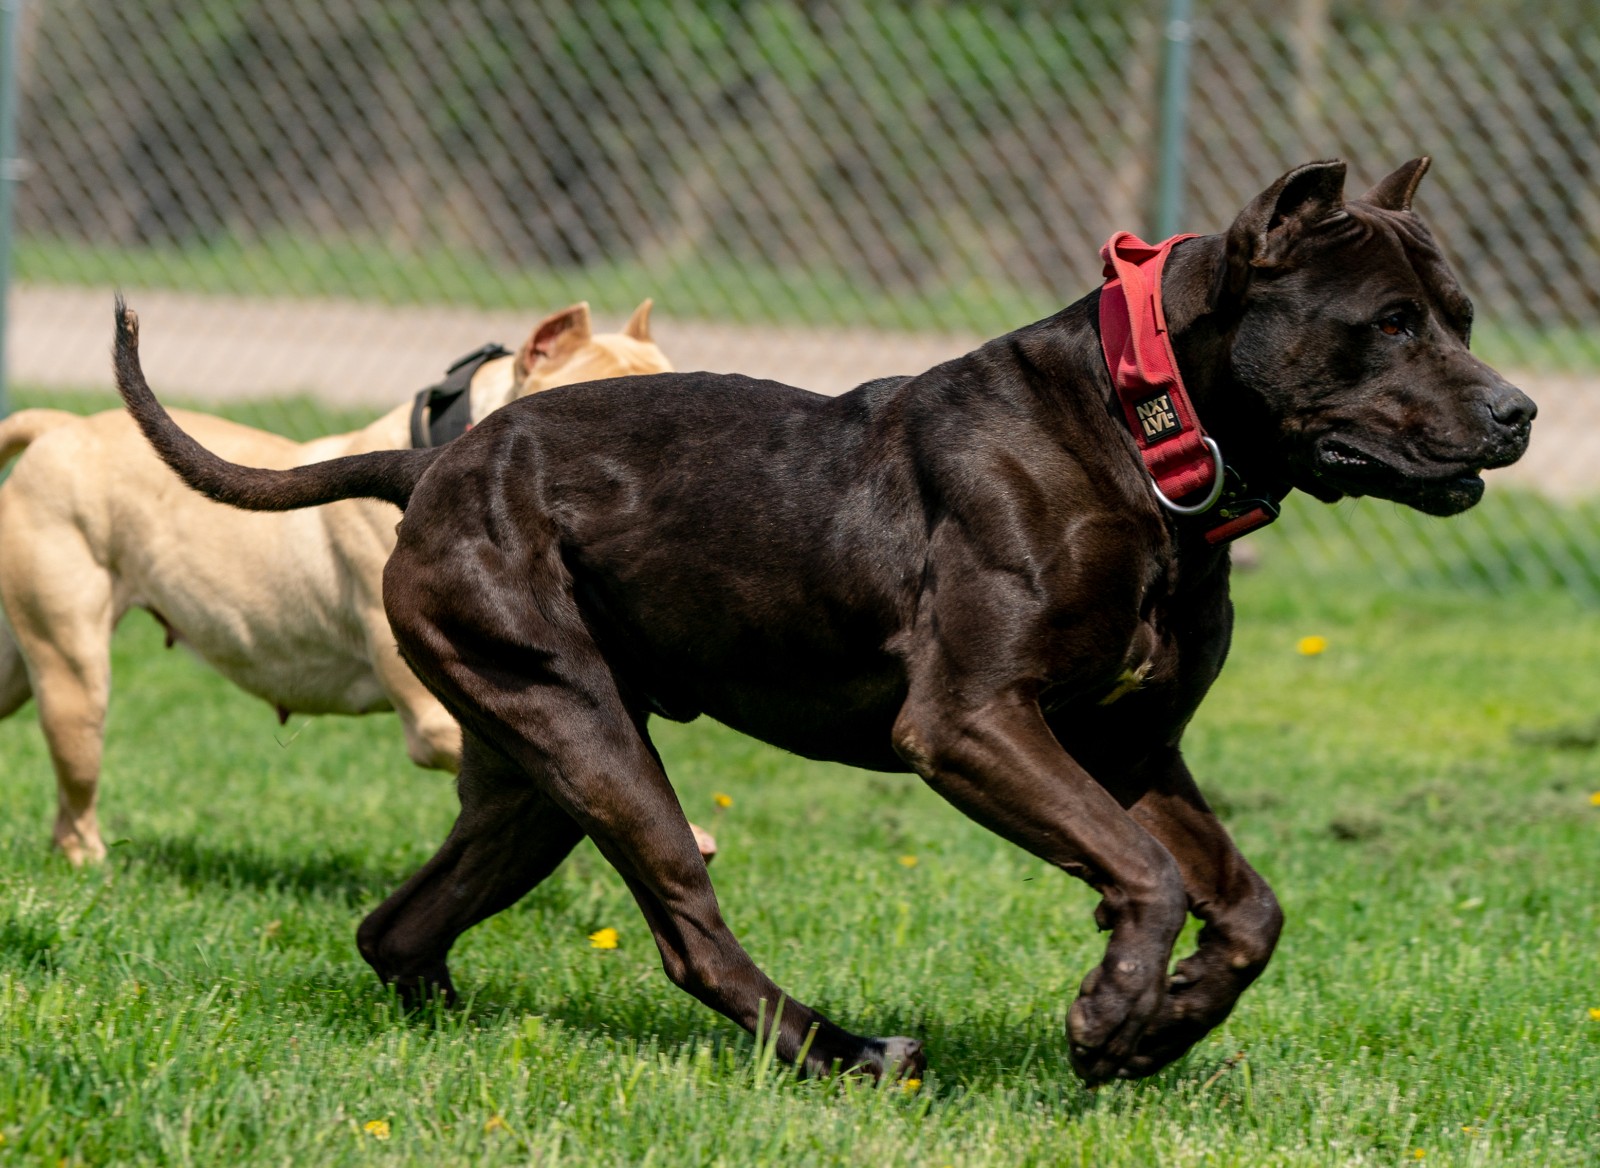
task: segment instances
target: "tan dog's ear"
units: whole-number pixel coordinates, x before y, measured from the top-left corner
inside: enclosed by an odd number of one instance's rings
[[[588,343],[593,336],[588,302],[581,302],[547,316],[537,325],[517,354],[514,364],[514,375],[519,382],[526,377],[538,361],[561,357]]]
[[[651,299],[647,299],[634,310],[634,316],[627,318],[627,324],[622,326],[622,336],[629,336],[637,341],[650,341],[650,310],[656,303]]]
[[[637,307],[622,330],[624,335],[642,342],[651,342],[649,323],[650,316],[654,300],[647,298]]]

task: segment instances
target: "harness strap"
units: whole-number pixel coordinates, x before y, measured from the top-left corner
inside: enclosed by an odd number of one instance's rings
[[[421,449],[443,445],[464,433],[472,424],[469,388],[473,377],[487,361],[510,355],[509,351],[499,344],[489,343],[460,358],[448,367],[444,381],[419,392],[414,398],[410,418],[410,436],[413,449]]]
[[[1225,543],[1274,520],[1279,512],[1275,501],[1266,497],[1244,498],[1245,486],[1224,470],[1213,441],[1207,437],[1186,390],[1171,343],[1162,303],[1162,273],[1174,245],[1197,236],[1181,233],[1152,246],[1127,231],[1115,233],[1101,250],[1106,281],[1101,290],[1099,320],[1103,353],[1122,411],[1158,494],[1173,505],[1194,494],[1203,498],[1216,486],[1216,475],[1225,474],[1217,500],[1202,512],[1214,521],[1204,534],[1209,544]]]

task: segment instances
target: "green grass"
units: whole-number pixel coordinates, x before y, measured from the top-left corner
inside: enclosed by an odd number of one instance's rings
[[[361,428],[379,416],[381,410],[332,407],[308,395],[220,402],[194,403],[176,397],[169,404],[176,408],[187,408],[228,418],[234,421],[284,435],[298,441]],[[29,386],[17,386],[8,393],[8,404],[12,411],[44,406],[85,415],[121,407],[122,403],[116,393],[104,390],[47,390]]]
[[[449,304],[497,310],[586,300],[600,312],[624,315],[648,295],[669,316],[743,323],[860,326],[916,331],[958,330],[997,335],[1056,311],[1062,303],[1054,292],[971,276],[891,291],[863,285],[858,275],[814,265],[781,268],[768,263],[690,254],[566,267],[513,266],[442,248],[399,252],[378,241],[317,239],[285,234],[250,242],[228,239],[177,245],[124,248],[36,237],[19,238],[14,255],[18,281],[168,288],[219,295],[345,298],[391,304]]]
[[[857,275],[812,265],[783,267],[695,253],[565,268],[511,267],[466,253],[444,249],[397,251],[382,242],[279,234],[248,242],[229,238],[178,245],[121,248],[46,237],[23,237],[16,244],[17,279],[42,283],[161,287],[221,295],[332,297],[398,304],[450,304],[499,309],[587,300],[599,311],[622,315],[648,295],[670,316],[759,324],[860,326],[905,331],[959,331],[994,337],[1053,312],[1089,288],[1031,288],[1009,281],[970,275],[899,288],[869,287]],[[1589,373],[1600,370],[1600,331],[1561,324],[1537,328],[1485,319],[1476,330],[1474,349],[1492,364],[1528,369]]]
[[[656,728],[684,805],[723,845],[713,871],[728,919],[757,960],[786,988],[867,1033],[913,1033],[928,1040],[931,1070],[919,1091],[793,1081],[733,1026],[670,986],[625,887],[588,844],[524,902],[466,935],[453,959],[466,1007],[403,1018],[354,952],[355,923],[436,847],[454,816],[449,779],[410,767],[393,717],[292,719],[289,725],[162,642],[154,622],[136,613],[118,635],[102,811],[113,858],[99,871],[73,872],[47,849],[54,785],[30,706],[0,731],[0,1164],[745,1164],[803,1162],[909,1165],[1401,1165],[1552,1165],[1600,1163],[1597,945],[1600,941],[1600,750],[1584,747],[1600,714],[1600,615],[1558,591],[1391,591],[1348,562],[1316,577],[1280,543],[1263,542],[1266,567],[1239,580],[1239,633],[1231,664],[1187,737],[1188,756],[1246,852],[1280,892],[1289,921],[1277,959],[1224,1028],[1156,1079],[1085,1092],[1068,1073],[1062,1020],[1077,983],[1100,953],[1089,891],[968,822],[909,777],[872,775],[791,758],[708,723]],[[591,950],[585,937],[604,925],[620,930],[619,950]],[[1328,638],[1326,654],[1302,658],[1294,643],[1308,632]],[[362,1130],[375,1119],[390,1124],[387,1141]]]

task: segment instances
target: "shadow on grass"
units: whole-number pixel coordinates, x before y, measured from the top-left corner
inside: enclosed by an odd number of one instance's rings
[[[495,979],[473,986],[466,971],[457,971],[464,1000],[454,1008],[437,1001],[408,1010],[358,961],[337,972],[312,975],[288,989],[287,999],[311,1008],[316,1024],[366,1041],[402,1030],[454,1039],[470,1033],[510,1038],[530,1015],[544,1020],[547,1034],[565,1032],[591,1049],[596,1062],[615,1052],[688,1064],[705,1050],[718,1079],[730,1084],[748,1082],[758,1061],[751,1036],[726,1019],[684,995],[680,999],[641,991],[565,999],[531,981]],[[1229,1051],[1203,1041],[1195,1052],[1147,1080],[1108,1084],[1095,1092],[1084,1088],[1071,1071],[1064,1031],[1040,1018],[989,1024],[968,1018],[945,1023],[912,1010],[880,1010],[871,1029],[882,1034],[910,1034],[925,1040],[934,1081],[923,1087],[935,1102],[950,1102],[997,1089],[1023,1093],[1055,1119],[1075,1120],[1095,1111],[1141,1109],[1151,1094],[1191,1096],[1211,1086]]]
[[[407,1012],[359,960],[351,944],[349,964],[336,973],[308,973],[290,996],[311,1006],[324,1024],[372,1036],[406,1028],[492,1031],[531,1014],[590,1038],[653,1048],[671,1060],[709,1048],[718,1065],[730,1049],[738,1066],[754,1065],[752,1037],[708,1008],[673,990],[661,972],[661,993],[641,988],[569,998],[531,978],[498,976],[476,983],[470,970],[458,970],[458,987],[466,999],[455,1009],[436,1003]],[[877,1008],[870,1027],[818,1003],[846,1027],[882,1035],[905,1034],[924,1039],[941,1094],[955,1096],[989,1084],[1046,1086],[1057,1115],[1076,1117],[1096,1109],[1111,1097],[1135,1099],[1139,1084],[1121,1084],[1095,1094],[1079,1087],[1070,1069],[1061,1016],[944,1019],[905,1004]],[[171,876],[186,886],[294,893],[323,897],[348,906],[374,906],[415,868],[415,858],[375,863],[354,852],[288,857],[252,847],[206,845],[186,837],[165,837],[120,850],[127,866]],[[1175,1088],[1206,1073],[1206,1058],[1184,1060],[1145,1083],[1152,1088]]]
[[[1084,1087],[1071,1070],[1064,1028],[1010,1023],[989,1026],[964,1021],[948,1025],[913,1011],[879,1010],[870,1029],[855,1025],[850,1018],[835,1018],[851,1029],[868,1029],[881,1036],[901,1034],[923,1039],[931,1073],[936,1077],[935,1098],[951,1099],[996,1087],[1039,1091],[1041,1101],[1057,1118],[1075,1119],[1104,1106],[1136,1106],[1143,1092],[1177,1090],[1206,1078],[1215,1059],[1187,1058],[1146,1081],[1109,1084],[1095,1092]],[[684,1008],[660,1009],[660,1002],[623,1002],[607,999],[545,1001],[530,987],[490,1003],[486,995],[464,1007],[485,1025],[510,1013],[536,1013],[575,1032],[656,1049],[669,1059],[687,1057],[702,1048],[709,1048],[714,1065],[721,1065],[724,1051],[732,1050],[736,1074],[747,1073],[756,1061],[753,1038],[732,1023],[690,999]],[[653,1017],[639,1019],[642,1005]]]
[[[209,845],[188,837],[159,837],[116,849],[122,863],[134,869],[171,876],[189,888],[217,888],[307,894],[334,900],[344,905],[375,904],[400,884],[421,861],[415,858],[376,863],[358,853],[331,851],[312,856],[283,854],[248,846]]]
[[[495,979],[473,986],[468,971],[456,971],[464,1000],[454,1008],[435,1002],[407,1012],[373,983],[351,982],[352,991],[362,1003],[385,1002],[385,1009],[368,1011],[361,1021],[374,1035],[398,1027],[464,1027],[485,1032],[512,1026],[521,1018],[536,1016],[595,1043],[657,1052],[670,1061],[686,1061],[703,1049],[710,1052],[712,1064],[735,1078],[748,1073],[757,1061],[753,1038],[730,1021],[683,994],[680,999],[642,992],[567,998],[532,981]],[[1107,1106],[1137,1106],[1143,1092],[1191,1089],[1207,1078],[1223,1055],[1206,1047],[1145,1081],[1109,1084],[1095,1092],[1083,1087],[1070,1068],[1064,1022],[1036,1017],[1025,1021],[940,1020],[912,1008],[878,1010],[869,1028],[835,1011],[829,1015],[849,1028],[885,1036],[900,1033],[924,1040],[938,1098],[954,1098],[995,1087],[1030,1090],[1059,1118],[1076,1118]]]

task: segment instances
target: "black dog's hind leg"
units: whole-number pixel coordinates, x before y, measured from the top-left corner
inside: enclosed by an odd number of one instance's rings
[[[363,949],[383,977],[404,987],[450,986],[444,958],[455,937],[474,922],[510,904],[552,868],[581,835],[587,834],[628,883],[655,937],[667,974],[677,985],[752,1032],[782,1009],[776,1036],[777,1055],[794,1062],[807,1042],[806,1069],[861,1068],[871,1074],[921,1072],[921,1044],[907,1038],[867,1039],[845,1031],[783,992],[756,967],[721,918],[707,869],[674,791],[570,597],[560,595],[560,569],[546,562],[503,575],[480,573],[474,556],[454,555],[431,562],[431,586],[391,595],[390,618],[407,660],[462,724],[468,741],[481,740],[462,763],[462,815],[439,854],[362,926]],[[404,537],[388,572],[414,571]],[[531,590],[526,583],[542,567],[546,573]]]
[[[456,938],[473,925],[511,905],[557,868],[583,836],[583,830],[512,762],[470,733],[465,733],[458,786],[462,812],[438,853],[362,922],[357,937],[360,952],[385,982],[393,985],[410,1005],[436,993],[455,998],[445,959]]]
[[[1178,862],[1193,914],[1205,923],[1196,951],[1179,963],[1169,980],[1168,994],[1160,1011],[1143,1034],[1128,1069],[1133,1075],[1149,1075],[1177,1058],[1227,1017],[1240,995],[1264,970],[1275,948],[1284,921],[1277,900],[1263,878],[1249,865],[1206,803],[1176,750],[1165,761],[1165,774],[1129,809],[1133,818],[1162,843]]]
[[[761,1022],[770,1041],[776,1017],[776,1051],[781,1058],[794,1063],[804,1048],[806,1073],[823,1075],[834,1069],[861,1069],[875,1077],[888,1073],[919,1075],[925,1065],[920,1042],[905,1038],[864,1038],[843,1030],[815,1010],[787,996],[754,963],[724,923],[705,866],[694,849],[692,836],[674,829],[670,846],[634,847],[634,839],[625,832],[595,841],[632,890],[656,941],[667,974],[676,985],[754,1033]],[[654,817],[653,804],[665,812],[665,797],[677,804],[659,771],[659,787],[637,806],[642,815]]]
[[[757,967],[724,922],[705,865],[678,800],[646,740],[637,731],[607,675],[606,692],[573,692],[577,676],[595,676],[586,668],[564,668],[567,687],[530,686],[496,691],[493,707],[504,729],[527,734],[519,752],[533,772],[550,776],[553,795],[584,829],[629,885],[652,932],[668,975],[675,984],[753,1033],[763,1020],[769,1029],[782,1001],[775,1044],[779,1057],[795,1062],[810,1037],[805,1069],[823,1074],[836,1065],[879,1075],[888,1072],[921,1073],[921,1044],[908,1039],[866,1039],[841,1029],[814,1010],[788,996]],[[595,650],[594,667],[603,667]]]

